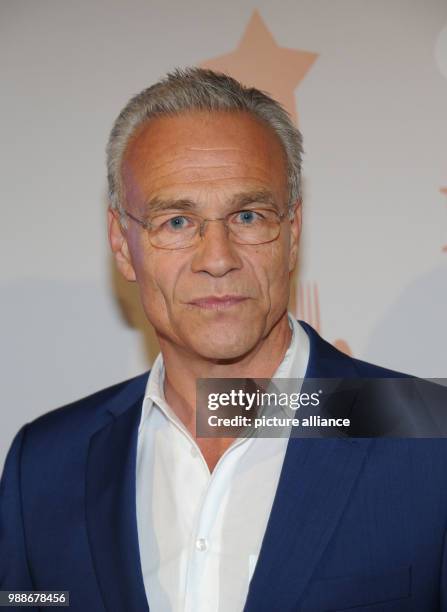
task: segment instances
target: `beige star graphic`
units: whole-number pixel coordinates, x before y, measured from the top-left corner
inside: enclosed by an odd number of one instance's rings
[[[318,54],[279,46],[257,10],[252,15],[236,51],[202,62],[202,67],[223,72],[231,75],[248,86],[254,86],[269,93],[283,105],[290,114],[296,125],[298,122],[294,92],[318,56]]]

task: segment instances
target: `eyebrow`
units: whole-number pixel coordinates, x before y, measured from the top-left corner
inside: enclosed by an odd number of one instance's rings
[[[158,198],[157,196],[148,200],[145,205],[146,214],[149,215],[169,210],[197,210],[198,206],[197,202],[187,198],[171,199]],[[230,207],[235,209],[244,207],[254,203],[265,204],[279,209],[273,194],[268,190],[262,189],[258,190],[238,193],[230,198]]]

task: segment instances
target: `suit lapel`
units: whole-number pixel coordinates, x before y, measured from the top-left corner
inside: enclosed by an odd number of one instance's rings
[[[136,456],[138,427],[141,411],[146,374],[138,383],[132,382],[124,395],[120,394],[109,407],[109,422],[91,437],[86,470],[86,517],[88,533],[96,575],[105,606],[107,611],[145,612],[149,610],[145,593],[141,570],[137,530],[135,485],[136,479]]]
[[[345,438],[290,438],[274,501],[264,537],[257,565],[251,581],[244,612],[259,612],[277,610],[284,612],[296,610],[302,600],[307,585],[342,515],[365,460],[370,441]],[[342,355],[320,338],[312,328],[303,324],[310,340],[310,354],[306,378],[338,378],[358,376],[350,359]]]
[[[343,439],[294,439],[290,438],[277,491],[255,571],[252,579],[244,612],[282,611],[296,610],[308,583],[341,517],[364,461],[369,442]]]

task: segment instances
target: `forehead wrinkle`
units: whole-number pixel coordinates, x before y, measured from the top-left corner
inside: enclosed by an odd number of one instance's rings
[[[169,209],[190,210],[200,208],[196,201],[189,198],[163,198],[159,196],[155,196],[144,203],[148,213]],[[245,206],[251,203],[257,202],[274,206],[277,208],[277,204],[271,191],[267,189],[259,189],[240,192],[235,194],[228,198],[231,207],[240,206]]]
[[[184,174],[183,170],[191,173],[193,178],[201,177],[205,180],[210,182],[224,180],[230,178],[241,179],[245,177],[250,178],[256,177],[260,178],[260,174],[267,176],[270,174],[262,168],[252,167],[243,167],[239,164],[231,164],[233,165],[209,166],[200,166],[192,165],[184,168],[181,172],[176,173],[180,175]],[[217,171],[218,175],[213,174],[213,171]],[[257,170],[259,174],[255,174]],[[247,170],[251,171],[248,174]]]
[[[222,176],[217,178],[211,178],[204,176],[191,176],[186,180],[182,180],[181,182],[174,185],[173,186],[177,187],[182,184],[188,186],[196,185],[201,183],[205,185],[217,181],[221,184],[226,183],[230,183],[230,184],[236,180],[248,180],[257,183],[261,182],[259,176],[249,176],[245,174],[240,175]],[[170,177],[170,174],[167,174],[166,177]]]
[[[224,183],[241,180],[248,180],[256,183],[263,182],[269,178],[269,174],[263,166],[252,165],[248,168],[251,174],[246,173],[247,167],[237,163],[229,165],[215,166],[206,166],[198,165],[184,166],[180,169],[177,168],[169,170],[163,173],[159,173],[154,176],[146,175],[144,182],[148,185],[151,183],[159,184],[161,182],[164,189],[163,182],[174,179],[174,183],[176,187],[183,184],[187,186],[213,182]],[[128,177],[133,176],[133,179],[137,181],[137,186],[142,181],[133,170],[127,166],[123,168],[123,178],[127,175]],[[209,171],[220,170],[223,172],[218,176],[209,176]],[[255,170],[261,171],[260,174],[252,174]],[[171,165],[167,163],[158,167]],[[234,173],[235,168],[238,172]]]
[[[241,163],[241,157],[243,158],[251,153],[251,147],[231,147],[226,148],[218,147],[211,147],[207,148],[186,146],[180,152],[177,145],[163,147],[156,157],[162,156],[172,151],[171,157],[164,161],[159,162],[158,159],[151,159],[151,154],[146,155],[146,147],[135,147],[133,154],[125,155],[124,162],[128,161],[132,162],[132,158],[135,159],[135,155],[144,166],[148,167],[152,170],[157,170],[166,165],[191,161],[192,165],[199,164],[205,167],[218,167],[228,165],[237,165]],[[196,153],[202,153],[206,156],[211,156],[210,163],[206,164],[206,159],[195,160],[191,160],[191,155],[198,157]],[[220,157],[227,155],[228,151],[237,153],[237,157],[226,160],[222,163],[220,161],[216,163]],[[184,169],[190,165],[184,165]]]
[[[158,150],[158,154],[164,154],[173,151],[178,151],[179,155],[185,152],[223,153],[240,151],[245,152],[251,148],[255,148],[251,141],[252,146],[248,146],[244,143],[238,144],[238,146],[218,146],[194,145],[185,143],[181,144],[177,142],[172,143],[165,143],[159,139],[157,139],[156,147]],[[147,150],[152,151],[154,147],[150,142],[141,141],[137,138],[129,142],[126,148],[125,156],[132,156],[132,155],[145,153]]]
[[[215,169],[230,168],[236,166],[241,166],[241,159],[233,159],[219,163],[219,160],[213,159],[208,162],[207,164],[205,160],[192,160],[187,156],[177,156],[177,157],[161,162],[153,162],[149,160],[145,160],[144,166],[150,171],[157,171],[165,167],[176,165],[180,162],[181,166],[175,170],[181,172],[190,169]],[[253,167],[263,169],[263,164],[257,164]],[[243,161],[242,164],[247,167],[247,162]]]
[[[261,174],[267,176],[270,171],[261,164],[241,164],[238,160],[227,164],[211,164],[207,165],[194,163],[187,165],[183,165],[179,168],[175,166],[175,161],[171,160],[157,165],[157,167],[151,165],[147,172],[154,170],[158,171],[163,168],[167,168],[165,172],[156,174],[152,179],[158,182],[177,175],[181,177],[186,173],[192,171],[196,177],[201,174],[205,175],[203,180],[223,180],[227,178],[243,179],[244,178],[254,178],[251,173],[257,170]],[[222,175],[220,176],[208,176],[209,171],[221,171],[227,175],[231,173],[230,177]],[[196,178],[192,177],[188,177],[188,182],[195,182]],[[238,170],[238,174],[231,174],[235,168]],[[247,169],[251,171],[249,175],[245,174]],[[173,164],[175,168],[170,168]]]
[[[220,151],[224,152],[229,151],[240,151],[242,147],[211,147],[201,146],[193,147],[195,146],[186,145],[185,148],[186,150],[195,151]]]

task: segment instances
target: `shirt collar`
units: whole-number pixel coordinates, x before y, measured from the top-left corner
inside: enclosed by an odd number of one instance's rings
[[[288,312],[288,320],[292,333],[291,341],[282,361],[279,365],[272,378],[296,378],[300,379],[304,378],[309,358],[310,346],[308,335],[290,312]],[[155,405],[163,412],[168,419],[181,425],[178,418],[166,402],[164,391],[165,368],[162,352],[157,355],[150,372],[146,386],[139,428],[140,432],[143,423],[148,416]]]

